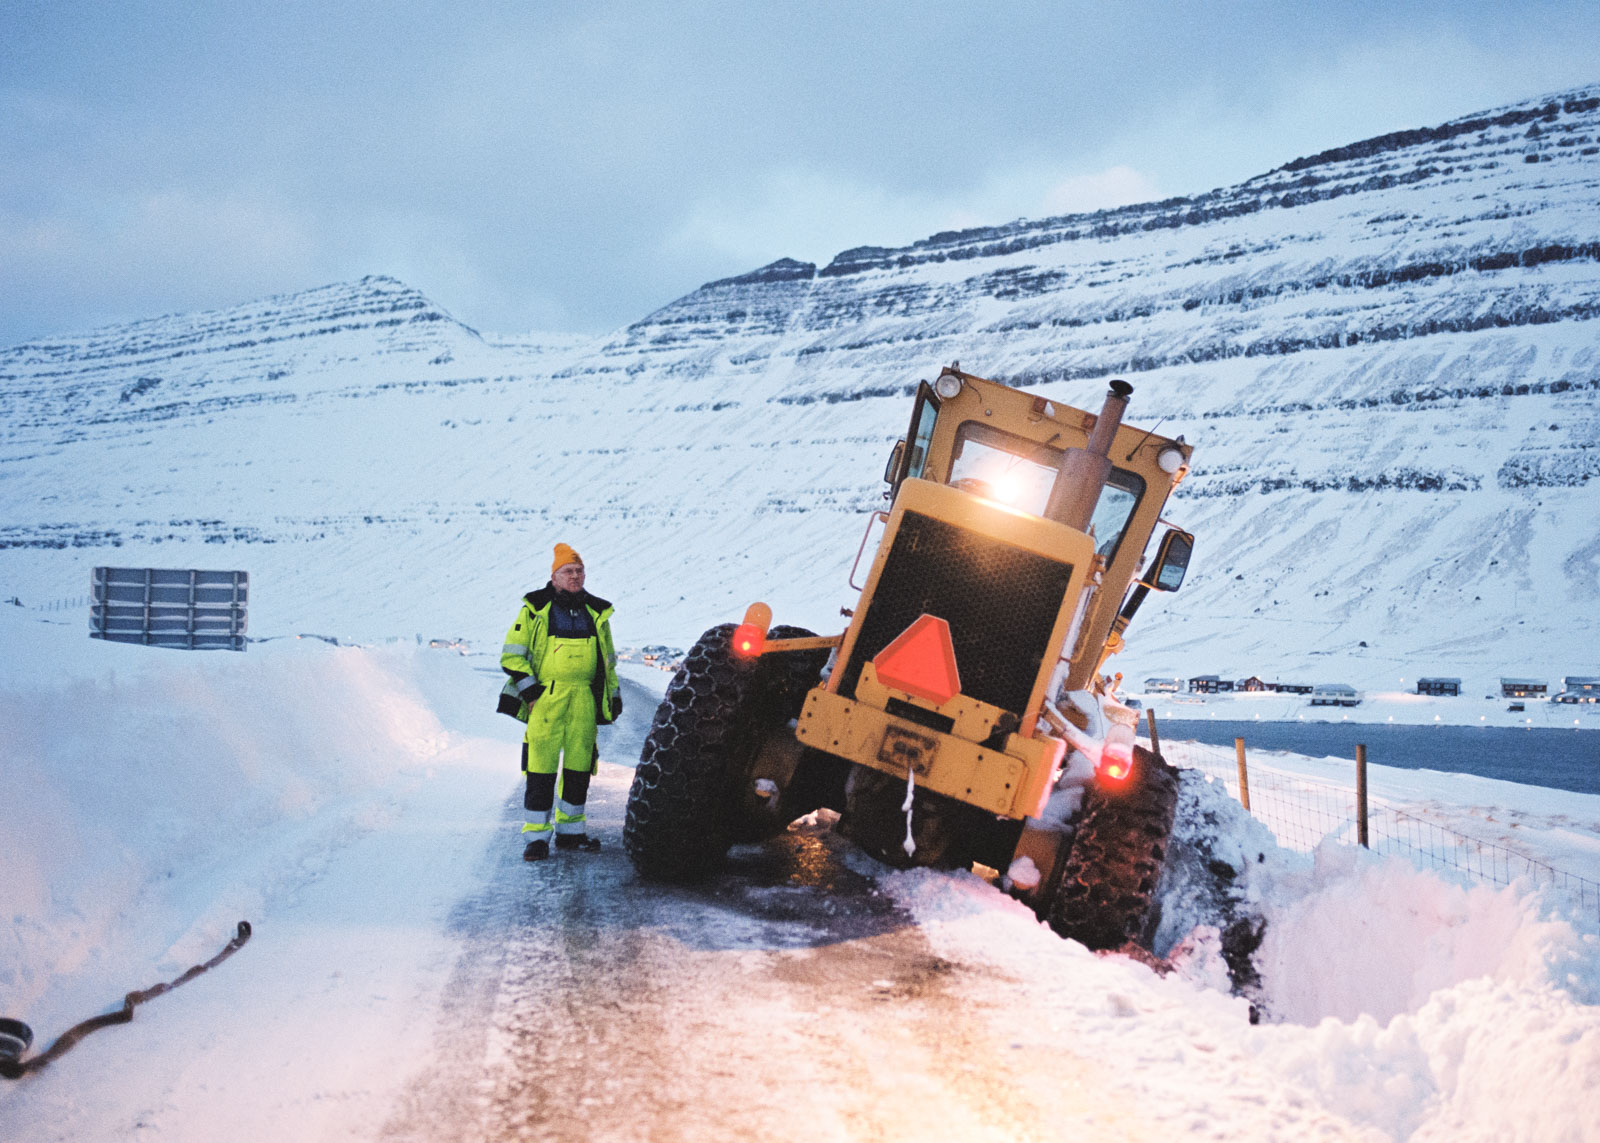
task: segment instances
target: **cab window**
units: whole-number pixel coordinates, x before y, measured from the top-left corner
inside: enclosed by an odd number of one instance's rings
[[[1094,511],[1091,524],[1096,541],[1096,552],[1105,557],[1108,562],[1113,559],[1121,538],[1145,488],[1145,482],[1137,474],[1113,468]]]
[[[1043,515],[1060,468],[1063,450],[1039,444],[978,422],[963,422],[957,433],[949,480],[950,485],[1034,515]],[[1142,478],[1131,472],[1113,468],[1090,522],[1098,553],[1111,560],[1146,486]]]
[[[1042,446],[981,423],[969,421],[959,427],[948,482],[955,487],[1034,515],[1042,515],[1050,495],[1062,454],[1060,450]]]
[[[911,426],[907,438],[909,453],[905,464],[904,478],[921,478],[926,467],[929,450],[939,409],[939,403],[931,388],[924,382],[920,388]]]

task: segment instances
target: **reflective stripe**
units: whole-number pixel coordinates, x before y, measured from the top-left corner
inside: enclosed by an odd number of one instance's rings
[[[529,649],[526,645],[515,643],[507,643],[503,645],[502,655],[517,655],[523,657],[528,657]]]
[[[573,804],[561,799],[556,799],[556,820],[583,820],[585,816],[585,804]]]
[[[552,828],[551,823],[552,815],[551,811],[525,811],[529,820],[522,826],[522,833],[548,831]]]
[[[549,822],[540,823],[528,822],[523,825],[521,832],[525,833],[534,832],[550,832],[552,828]]]
[[[586,834],[586,822],[581,818],[574,821],[558,820],[554,828],[556,835]]]
[[[519,695],[525,695],[528,690],[539,685],[538,680],[534,676],[530,675],[516,684],[516,690]]]

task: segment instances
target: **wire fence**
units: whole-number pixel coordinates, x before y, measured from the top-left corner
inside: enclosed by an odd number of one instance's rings
[[[1287,848],[1307,853],[1326,841],[1359,845],[1362,829],[1353,763],[1349,787],[1249,761],[1242,785],[1237,750],[1189,741],[1163,741],[1161,754],[1175,766],[1194,769],[1220,782]],[[1372,852],[1404,856],[1421,868],[1454,870],[1482,883],[1506,886],[1523,879],[1550,886],[1573,901],[1587,916],[1600,923],[1600,882],[1563,870],[1503,845],[1472,837],[1427,817],[1425,813],[1367,793],[1366,840]]]
[[[48,601],[29,605],[29,609],[38,612],[58,612],[90,608],[93,600],[90,595],[78,596]],[[21,605],[20,600],[16,600],[17,605]]]

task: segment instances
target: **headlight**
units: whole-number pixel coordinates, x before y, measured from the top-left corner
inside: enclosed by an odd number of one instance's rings
[[[1159,467],[1168,474],[1174,474],[1185,464],[1184,452],[1175,445],[1169,444],[1158,452],[1157,460]]]
[[[954,398],[962,389],[962,380],[959,375],[949,372],[940,373],[933,387],[940,398],[947,399]]]

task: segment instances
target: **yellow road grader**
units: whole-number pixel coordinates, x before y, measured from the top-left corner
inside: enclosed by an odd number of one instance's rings
[[[822,806],[840,813],[837,829],[879,859],[896,866],[989,867],[1059,933],[1098,949],[1149,944],[1159,918],[1156,894],[1177,798],[1177,774],[1157,755],[1134,744],[1135,714],[1116,700],[1113,681],[1101,673],[1147,593],[1178,589],[1192,553],[1193,536],[1170,525],[1148,561],[1146,553],[1168,497],[1188,471],[1191,446],[1122,424],[1132,386],[1112,380],[1099,413],[1081,410],[964,372],[954,364],[918,387],[907,435],[895,445],[885,473],[890,504],[869,523],[883,529],[845,632],[827,637],[772,623],[765,604],[704,633],[679,666],[652,723],[628,798],[623,846],[641,876],[683,882],[713,873],[733,844],[764,840]]]

